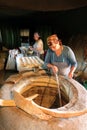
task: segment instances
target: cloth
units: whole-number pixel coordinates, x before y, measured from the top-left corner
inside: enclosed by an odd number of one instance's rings
[[[12,49],[14,50],[9,50],[9,54],[6,66],[6,70],[15,70],[16,64],[16,60],[15,60],[18,53],[19,53],[17,49]]]
[[[70,47],[64,45],[63,48],[62,54],[59,56],[56,55],[55,52],[49,49],[48,50],[46,55],[45,60],[43,67],[43,68],[47,69],[47,64],[49,63],[57,66],[59,71],[58,71],[60,75],[68,76],[68,74],[70,70],[71,66],[73,66],[77,67],[77,62],[74,54]]]

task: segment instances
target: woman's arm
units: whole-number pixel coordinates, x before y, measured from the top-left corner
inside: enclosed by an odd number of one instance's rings
[[[49,49],[48,49],[45,59],[45,64],[46,68],[51,69],[54,74],[58,72],[58,70],[57,66],[56,66],[51,63],[53,54],[51,50]]]
[[[51,53],[49,49],[48,49],[46,53],[44,64],[42,67],[45,69],[49,68],[48,67],[48,66],[46,65],[51,64]]]
[[[68,76],[70,77],[68,78],[72,78],[75,71],[77,67],[77,63],[75,55],[71,48],[69,48],[68,54],[68,58],[70,62],[71,66],[70,71]]]

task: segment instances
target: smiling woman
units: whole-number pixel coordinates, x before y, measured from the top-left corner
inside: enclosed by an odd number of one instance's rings
[[[43,68],[45,68],[50,69],[51,73],[56,74],[60,73],[58,74],[65,76],[66,76],[70,78],[72,78],[75,70],[77,66],[77,62],[73,51],[72,51],[70,47],[64,45],[63,46],[61,41],[56,34],[54,34],[50,36],[47,38],[47,43],[49,47],[49,48],[46,55],[45,60],[45,64],[44,62]]]

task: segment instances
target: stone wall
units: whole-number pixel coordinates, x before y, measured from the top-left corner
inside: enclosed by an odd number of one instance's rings
[[[79,34],[75,36],[74,34],[69,40],[68,45],[71,47],[75,54],[77,61],[78,65],[76,70],[79,74],[80,72],[82,77],[87,79],[87,34]]]

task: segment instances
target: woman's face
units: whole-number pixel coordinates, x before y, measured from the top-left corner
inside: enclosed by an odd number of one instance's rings
[[[36,42],[39,38],[39,36],[36,32],[34,35],[34,39]]]
[[[59,41],[57,40],[50,40],[48,43],[49,48],[53,51],[55,51],[59,49],[60,48]]]

